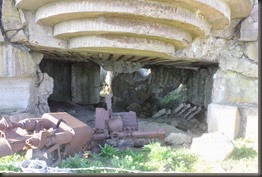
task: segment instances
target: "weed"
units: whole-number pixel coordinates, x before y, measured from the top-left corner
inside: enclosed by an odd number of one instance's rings
[[[9,171],[22,172],[22,170],[17,166],[19,166],[18,164],[24,160],[26,159],[22,156],[18,154],[16,154],[12,155],[3,157],[0,158],[0,171]]]
[[[248,139],[239,138],[234,141],[235,147],[232,153],[229,158],[235,160],[246,159],[250,159],[254,158],[258,155],[257,151],[253,149],[252,145],[252,141]]]
[[[164,106],[166,106],[170,105],[174,102],[178,101],[181,102],[186,101],[184,100],[185,98],[181,95],[183,95],[182,93],[183,85],[181,84],[178,88],[172,91],[167,94],[160,100],[160,104]]]
[[[84,158],[80,158],[82,157],[78,154],[76,154],[72,157],[73,156],[70,156],[67,158],[61,161],[61,163],[59,165],[60,168],[82,168],[87,167],[88,161],[88,160]]]
[[[102,151],[98,154],[103,157],[111,158],[115,155],[118,155],[119,154],[119,150],[118,149],[111,146],[107,144],[106,144],[102,147],[100,144],[99,146],[101,150]]]
[[[149,170],[158,171],[167,171],[186,172],[190,172],[194,171],[193,168],[194,165],[197,160],[197,156],[196,156],[185,149],[179,149],[175,151],[173,150],[169,147],[164,147],[159,144],[161,143],[155,143],[144,146],[144,151],[148,152],[148,158],[146,163],[145,164],[145,168]]]

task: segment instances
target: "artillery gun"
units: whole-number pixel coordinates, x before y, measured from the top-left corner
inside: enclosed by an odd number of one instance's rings
[[[156,138],[163,139],[165,136],[165,132],[161,129],[154,131],[138,131],[138,125],[135,111],[125,112],[113,113],[111,107],[111,97],[109,94],[106,98],[107,108],[96,108],[95,119],[95,125],[93,128],[67,113],[66,112],[48,113],[43,114],[41,118],[28,118],[18,122],[13,122],[7,119],[3,118],[0,121],[0,157],[10,155],[20,151],[27,150],[26,154],[27,158],[37,158],[46,161],[49,166],[56,166],[61,160],[63,158],[85,149],[92,148],[99,143],[103,143],[107,140],[113,139],[115,140],[132,138],[134,140],[141,138]]]

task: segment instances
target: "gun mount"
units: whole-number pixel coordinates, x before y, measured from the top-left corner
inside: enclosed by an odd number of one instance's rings
[[[107,110],[103,108],[96,108],[95,121],[95,126],[93,128],[65,112],[51,113],[46,113],[40,118],[30,118],[17,122],[13,122],[7,119],[3,118],[0,121],[0,157],[10,155],[19,151],[27,150],[27,157],[32,158],[38,158],[47,161],[48,166],[55,166],[60,162],[62,158],[71,155],[89,147],[93,147],[94,142],[99,143],[104,142],[109,139],[122,139],[129,138],[133,139],[142,138],[156,138],[163,139],[166,133],[162,130],[142,132],[144,131],[138,131],[138,125],[135,112],[127,112],[113,113],[111,107],[111,97],[110,95],[106,97],[107,106]]]

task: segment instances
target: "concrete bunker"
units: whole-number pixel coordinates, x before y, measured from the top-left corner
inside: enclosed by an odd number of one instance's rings
[[[114,111],[132,111],[136,112],[138,118],[145,119],[150,121],[169,124],[184,131],[204,132],[207,130],[206,119],[206,113],[208,105],[211,101],[211,96],[213,84],[213,77],[217,70],[217,64],[200,64],[190,68],[190,64],[183,66],[177,66],[149,65],[128,72],[124,71],[114,70],[109,71],[98,64],[90,61],[86,62],[82,61],[78,61],[55,59],[45,56],[39,65],[41,72],[46,73],[54,79],[54,85],[53,92],[48,99],[48,103],[51,111],[65,111],[75,116],[85,122],[89,122],[93,120],[95,107],[105,107],[105,95],[109,93],[113,93],[112,104]],[[111,65],[118,63],[111,61]],[[78,110],[76,107],[82,107]]]

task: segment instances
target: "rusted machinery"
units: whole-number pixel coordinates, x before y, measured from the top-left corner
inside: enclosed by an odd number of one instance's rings
[[[95,126],[93,128],[65,112],[53,113],[47,113],[42,116],[42,118],[30,118],[17,122],[13,122],[7,119],[3,118],[0,121],[0,157],[12,154],[19,151],[27,150],[27,158],[36,158],[46,160],[49,166],[55,166],[60,162],[62,158],[88,148],[92,148],[92,144],[99,142],[100,143],[110,139],[118,139],[129,138],[133,139],[140,138],[164,138],[165,134],[163,130],[144,132],[138,131],[138,126],[135,112],[127,112],[113,113],[111,107],[111,96],[106,97],[107,103],[107,109],[101,108],[96,108]]]

